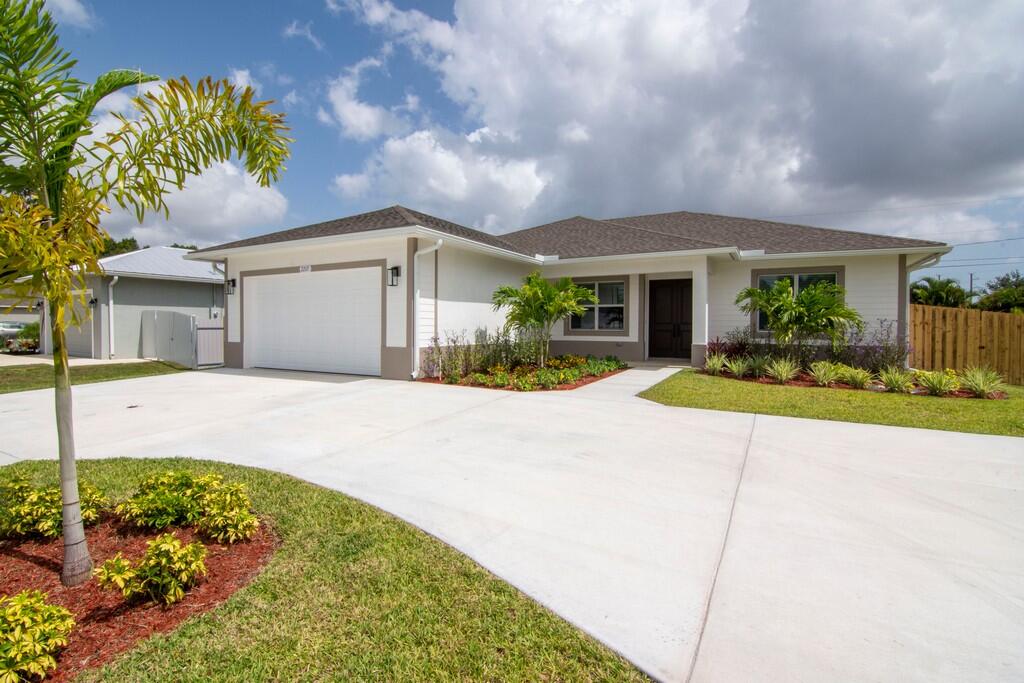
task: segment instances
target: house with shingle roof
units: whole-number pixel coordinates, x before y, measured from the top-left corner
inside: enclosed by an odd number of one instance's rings
[[[822,280],[844,286],[848,302],[870,325],[895,324],[899,334],[906,334],[910,272],[936,263],[951,247],[940,242],[686,211],[605,219],[577,216],[497,236],[397,205],[380,210],[235,241],[194,251],[186,258],[221,263],[227,280],[225,358],[227,366],[281,368],[410,378],[417,375],[422,353],[437,338],[500,328],[504,316],[492,309],[491,295],[499,285],[514,284],[533,270],[551,278],[570,277],[595,291],[599,302],[556,328],[551,352],[618,356],[629,361],[668,358],[702,362],[708,342],[738,328],[765,335],[762,319],[744,314],[733,304],[738,291],[749,286],[769,286],[778,278],[789,278],[796,290]]]

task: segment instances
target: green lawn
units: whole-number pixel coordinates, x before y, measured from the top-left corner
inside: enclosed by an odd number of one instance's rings
[[[440,541],[377,509],[340,494],[282,475],[257,469],[184,459],[80,461],[79,474],[114,497],[126,497],[144,476],[173,467],[202,472],[214,471],[247,484],[258,512],[269,517],[283,544],[256,580],[213,611],[187,621],[173,633],[149,639],[106,668],[86,673],[80,680],[124,681],[219,680],[500,681],[631,681],[648,680],[629,663]],[[57,482],[56,462],[23,462],[0,469],[0,477],[19,474],[50,485]]]
[[[157,361],[79,366],[70,368],[72,384],[82,384],[156,375],[178,372],[183,369],[171,364]],[[6,393],[46,388],[52,388],[54,384],[54,370],[52,364],[35,364],[0,368],[0,393]]]
[[[1013,436],[1024,436],[1024,387],[1010,387],[1008,400],[959,399],[879,393],[862,390],[829,389],[768,385],[708,375],[685,369],[640,394],[643,397],[666,405],[787,416]]]

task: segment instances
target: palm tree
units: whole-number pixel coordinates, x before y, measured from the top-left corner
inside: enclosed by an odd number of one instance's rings
[[[956,280],[939,276],[928,276],[916,281],[911,287],[912,303],[936,306],[955,307],[962,307],[968,303],[968,294]]]
[[[843,287],[827,282],[820,282],[803,288],[794,296],[790,278],[779,278],[770,289],[746,288],[738,293],[735,303],[745,313],[765,313],[768,327],[777,341],[782,344],[796,343],[798,350],[804,340],[823,337],[829,339],[834,346],[842,342],[851,329],[863,329],[863,320],[856,310],[846,305]]]
[[[545,366],[549,355],[551,334],[554,324],[570,315],[583,315],[585,303],[597,303],[597,297],[592,290],[575,284],[571,278],[566,277],[552,283],[535,271],[523,279],[523,284],[518,288],[506,285],[498,288],[493,294],[492,299],[494,310],[507,309],[505,330],[515,330],[529,337],[534,337],[538,344],[538,360],[541,367]]]
[[[63,510],[64,559],[61,576],[64,585],[75,585],[89,578],[92,566],[80,513],[65,329],[83,321],[75,300],[84,304],[85,275],[102,272],[98,260],[107,237],[98,220],[110,201],[133,211],[141,222],[147,211],[168,212],[164,198],[169,191],[183,188],[186,180],[217,162],[242,156],[247,171],[263,186],[278,178],[289,152],[283,116],[269,111],[269,102],[254,102],[252,90],[239,91],[227,82],[170,80],[155,91],[133,100],[139,115],[131,120],[120,115],[116,129],[96,135],[90,118],[100,99],[123,88],[157,80],[156,76],[125,70],[108,71],[89,86],[73,78],[74,59],[59,46],[54,23],[40,0],[0,0],[0,290],[11,290],[20,300],[46,298],[53,341],[56,415]]]

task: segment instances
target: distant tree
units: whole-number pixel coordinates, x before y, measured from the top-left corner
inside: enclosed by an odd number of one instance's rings
[[[182,244],[175,242],[170,245],[171,248],[185,249],[190,250],[196,250],[198,247],[194,244]]]
[[[987,290],[979,300],[977,306],[984,310],[1003,312],[1024,312],[1024,275],[1018,270],[1014,270],[991,280],[987,283]]]
[[[135,237],[128,237],[120,240],[116,240],[108,235],[104,236],[103,252],[99,256],[106,257],[136,251],[141,249]]]
[[[911,286],[911,298],[913,303],[936,306],[953,307],[964,307],[968,302],[968,294],[956,280],[939,276],[928,276],[920,279]]]

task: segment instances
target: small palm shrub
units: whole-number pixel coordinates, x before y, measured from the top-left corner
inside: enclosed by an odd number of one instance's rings
[[[161,474],[151,476],[144,480],[136,494],[116,507],[115,512],[123,520],[143,528],[164,529],[173,525],[194,525],[198,532],[217,541],[231,543],[251,538],[258,530],[258,521],[251,509],[251,502],[242,484],[224,484],[222,476],[213,474],[198,476],[182,471],[169,471]]]
[[[145,554],[137,564],[133,564],[119,553],[94,571],[95,575],[101,587],[119,589],[126,600],[132,600],[143,597],[168,605],[181,601],[187,589],[195,585],[206,572],[205,561],[206,549],[199,541],[184,545],[174,534],[167,533],[148,542]]]
[[[833,363],[828,361],[818,361],[811,364],[810,369],[810,374],[818,386],[829,387],[839,380],[840,376],[840,367]]]
[[[896,366],[890,366],[882,370],[879,374],[879,380],[888,392],[899,393],[909,393],[913,387],[913,374],[903,368]]]
[[[725,364],[730,373],[739,379],[744,377],[750,372],[751,360],[747,357],[743,356],[739,356],[728,359]]]
[[[959,385],[955,373],[943,371],[918,371],[915,376],[917,382],[929,395],[936,396],[944,396],[958,389]]]
[[[55,654],[68,643],[68,637],[75,624],[71,612],[63,607],[46,603],[47,595],[37,590],[28,590],[14,595],[0,597],[0,681],[7,683],[41,679],[57,666]]]
[[[795,378],[799,371],[799,366],[797,362],[791,358],[782,356],[769,361],[766,368],[766,374],[778,384],[783,384]]]
[[[768,355],[762,354],[757,354],[750,357],[750,364],[749,371],[751,375],[757,378],[761,378],[767,375],[767,366],[771,359]]]
[[[840,379],[842,382],[855,389],[865,389],[874,380],[874,375],[869,371],[863,368],[844,366],[841,370]]]
[[[728,358],[723,353],[711,353],[706,355],[704,367],[706,373],[713,376],[719,376],[725,367]]]
[[[969,367],[960,373],[959,379],[961,387],[979,398],[987,398],[998,391],[1004,390],[1005,386],[1002,377],[994,370],[984,367]]]
[[[62,535],[62,515],[63,503],[60,489],[56,487],[33,489],[23,480],[15,480],[0,488],[0,538],[15,537],[41,536],[45,538],[56,538]],[[106,497],[98,488],[83,481],[79,487],[82,520],[88,526],[98,521],[103,510],[108,504]]]

